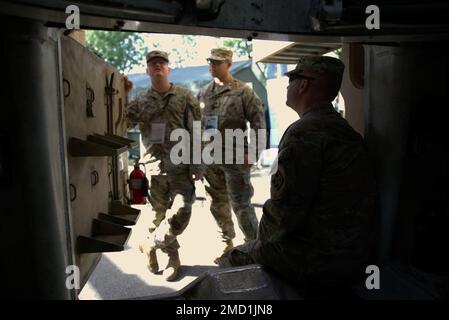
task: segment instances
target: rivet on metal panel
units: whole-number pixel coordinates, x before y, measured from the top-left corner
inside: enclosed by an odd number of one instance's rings
[[[263,22],[263,19],[261,18],[254,18],[254,16],[251,20],[256,24],[259,25]]]
[[[263,4],[255,2],[251,2],[251,6],[252,6],[257,9],[262,9],[263,5]]]

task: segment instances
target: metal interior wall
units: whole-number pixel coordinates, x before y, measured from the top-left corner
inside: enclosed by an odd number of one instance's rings
[[[409,262],[414,259],[420,244],[416,233],[427,221],[417,221],[420,214],[429,219],[431,215],[440,214],[441,223],[447,225],[447,174],[448,144],[447,139],[443,139],[448,98],[449,61],[441,43],[409,44],[401,43],[394,46],[365,46],[365,137],[375,163],[380,193],[381,220],[379,257],[380,263],[395,260]],[[426,244],[429,262],[432,258],[433,268],[443,261],[439,247],[443,244],[436,242]],[[428,234],[442,243],[445,234],[439,226],[432,226],[432,231]],[[435,205],[434,212],[429,207]]]
[[[2,219],[0,237],[2,260],[1,266],[4,277],[2,284],[2,292],[10,298],[76,299],[75,291],[66,289],[66,266],[73,264],[73,255],[70,220],[65,152],[64,148],[62,102],[60,92],[60,78],[57,31],[43,26],[40,22],[23,19],[12,19],[1,16],[1,47],[0,56],[4,63],[3,72],[4,80],[0,92],[3,107],[0,123],[0,146],[2,157],[0,181],[0,208]]]

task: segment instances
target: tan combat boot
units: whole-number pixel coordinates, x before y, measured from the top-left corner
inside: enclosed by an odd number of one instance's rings
[[[150,272],[154,273],[155,274],[159,271],[159,267],[157,259],[156,250],[155,248],[150,246],[147,244],[140,244],[139,247],[140,251],[148,256],[149,262],[148,269],[149,267]]]
[[[233,249],[234,245],[233,246],[233,241],[230,239],[223,241],[226,243],[226,247],[224,248],[223,253],[224,254],[232,249]],[[218,261],[221,256],[214,258],[214,263],[218,265]]]
[[[158,261],[157,260],[156,249],[153,248],[149,253],[148,255],[149,259],[149,266],[150,272],[152,272],[154,274],[158,273],[159,269]]]
[[[223,252],[224,253],[228,252],[229,251],[234,248],[233,241],[231,240],[227,240],[225,241],[226,245],[226,246]]]
[[[165,218],[166,214],[164,210],[163,212],[156,212],[155,217],[153,221],[153,226],[149,228],[149,232],[152,233],[158,228],[161,223]]]
[[[180,265],[180,263],[178,251],[173,252],[175,253],[169,253],[169,261],[166,268],[163,272],[163,275],[167,282],[168,281],[173,281],[177,276]]]

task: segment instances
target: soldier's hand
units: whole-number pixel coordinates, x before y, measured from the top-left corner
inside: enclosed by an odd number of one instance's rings
[[[133,86],[133,85],[132,81],[129,80],[127,76],[124,77],[125,85],[125,89],[126,93],[130,92],[132,90]]]

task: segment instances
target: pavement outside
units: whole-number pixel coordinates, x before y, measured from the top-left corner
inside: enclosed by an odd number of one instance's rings
[[[92,299],[97,300],[128,299],[143,297],[154,297],[161,295],[173,293],[183,288],[205,272],[219,268],[213,262],[215,258],[221,254],[225,246],[220,237],[219,229],[209,209],[210,201],[201,182],[196,182],[197,197],[205,197],[205,201],[196,201],[193,206],[192,215],[189,225],[184,232],[177,238],[181,246],[179,250],[181,265],[178,276],[176,281],[170,282],[165,281],[161,272],[168,262],[168,257],[158,249],[157,255],[161,271],[157,274],[152,274],[147,267],[148,261],[146,255],[140,252],[138,246],[149,234],[148,229],[152,224],[154,214],[150,205],[138,205],[134,207],[142,210],[136,225],[132,227],[132,232],[124,251],[103,253],[100,261],[87,282],[79,294],[79,299],[84,300]],[[252,182],[255,191],[252,202],[256,210],[257,217],[260,221],[262,213],[262,205],[269,197],[270,176],[268,174],[268,169],[256,170],[252,175]],[[236,234],[234,245],[243,244],[243,236],[233,213],[233,218]]]

